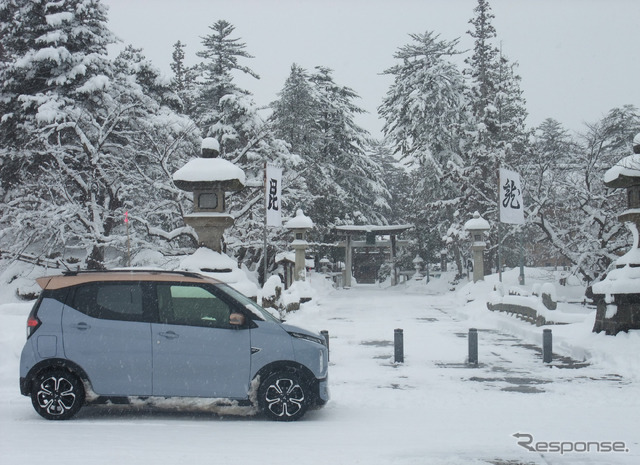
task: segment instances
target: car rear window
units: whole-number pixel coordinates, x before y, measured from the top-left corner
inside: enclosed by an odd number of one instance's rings
[[[76,310],[94,318],[115,320],[144,321],[143,300],[142,286],[136,282],[129,282],[125,283],[94,283],[78,286],[75,290],[71,305]]]

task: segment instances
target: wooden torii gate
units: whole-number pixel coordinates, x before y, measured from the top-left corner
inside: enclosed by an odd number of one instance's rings
[[[392,267],[392,285],[396,285],[398,281],[395,260],[398,245],[404,245],[405,241],[401,241],[397,240],[397,236],[403,232],[414,227],[410,224],[402,225],[389,225],[385,226],[373,225],[345,225],[336,227],[335,231],[345,237],[344,241],[337,245],[345,248],[345,268],[343,282],[343,287],[351,287],[351,282],[353,263],[353,249],[363,247],[390,247],[390,260]],[[389,240],[378,241],[376,236],[389,236]],[[365,236],[365,240],[354,240],[356,238]]]

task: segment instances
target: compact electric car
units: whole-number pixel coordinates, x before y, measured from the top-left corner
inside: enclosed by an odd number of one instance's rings
[[[85,403],[111,401],[121,403],[136,399],[205,398],[223,405],[254,406],[270,419],[283,421],[298,420],[310,408],[324,405],[329,399],[327,384],[328,352],[326,341],[321,335],[282,323],[250,299],[222,282],[195,273],[158,271],[75,272],[39,278],[37,282],[43,289],[27,320],[27,340],[20,359],[20,388],[23,395],[30,396],[35,410],[45,419],[58,420],[72,418]]]

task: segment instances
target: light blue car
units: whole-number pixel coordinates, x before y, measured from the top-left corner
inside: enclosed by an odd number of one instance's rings
[[[195,273],[155,271],[106,271],[102,272],[76,272],[39,278],[38,283],[43,290],[28,318],[26,343],[21,354],[20,369],[20,388],[23,395],[31,397],[35,410],[46,419],[59,420],[72,418],[85,403],[146,401],[170,398],[206,398],[213,404],[255,407],[270,419],[282,421],[298,420],[310,408],[324,405],[329,399],[327,383],[328,353],[326,341],[321,335],[282,323],[254,302],[224,283]]]

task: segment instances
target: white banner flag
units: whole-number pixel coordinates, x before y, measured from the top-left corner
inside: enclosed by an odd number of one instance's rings
[[[281,195],[282,169],[276,166],[267,163],[266,169],[265,184],[266,222],[267,226],[282,226],[281,213]]]
[[[524,224],[524,210],[522,190],[520,177],[518,173],[506,169],[500,168],[500,221],[504,223],[517,224]]]

